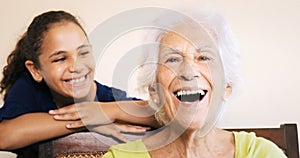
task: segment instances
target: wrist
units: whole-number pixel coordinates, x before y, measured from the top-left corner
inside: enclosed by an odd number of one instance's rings
[[[117,120],[118,112],[118,106],[114,106],[115,103],[114,102],[112,106],[112,102],[108,103],[103,103],[102,101],[99,105],[99,109],[101,110],[101,114],[99,115],[103,115],[103,120],[105,123],[103,124],[107,124],[115,122]]]

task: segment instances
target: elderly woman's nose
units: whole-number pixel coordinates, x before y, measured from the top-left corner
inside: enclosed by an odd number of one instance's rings
[[[178,74],[179,79],[180,79],[188,81],[193,80],[195,78],[199,77],[200,75],[198,71],[197,70],[196,66],[191,63],[187,61],[184,61],[186,62],[182,62],[184,63],[180,66]]]

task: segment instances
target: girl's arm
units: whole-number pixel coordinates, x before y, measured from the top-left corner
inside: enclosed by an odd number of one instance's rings
[[[158,127],[158,124],[155,119],[153,115],[154,111],[149,108],[147,101],[121,101],[119,102],[84,102],[72,105],[55,110],[51,110],[49,114],[52,114],[56,120],[64,120],[62,121],[70,120],[74,120],[74,122],[70,122],[67,126],[69,128],[77,128],[85,126],[100,125],[106,124],[118,121],[134,124],[136,124],[154,127]]]
[[[144,132],[149,129],[146,127],[118,124],[110,124],[117,120],[129,122],[136,124],[154,125],[154,118],[152,121],[152,117],[137,117],[123,111],[117,102],[102,103],[96,102],[87,102],[68,106],[60,109],[51,111],[51,115],[47,113],[28,113],[9,120],[3,120],[0,124],[0,150],[10,150],[20,148],[35,143],[57,137],[84,130],[86,125],[96,125],[92,128],[88,128],[97,132],[108,135],[111,135],[124,141],[127,141],[119,132]],[[131,105],[134,103],[132,102],[127,103],[125,101],[123,106]],[[102,114],[99,109],[105,111]],[[83,119],[79,119],[81,115]],[[59,112],[64,114],[58,114]],[[66,125],[70,125],[67,128]],[[53,119],[53,114],[55,114]]]
[[[46,113],[32,113],[30,114],[25,114],[16,118],[9,120],[5,120],[0,123],[0,130],[1,128],[0,137],[0,150],[10,150],[19,148],[23,147],[42,141],[76,132],[81,131],[86,128],[83,126],[76,128],[66,128],[66,124],[72,123],[74,121],[57,121],[53,119],[53,117]],[[114,123],[110,124],[98,126],[94,126],[88,129],[93,131],[108,135],[111,135],[123,141],[127,141],[125,137],[120,132],[129,132],[136,133],[145,132],[149,128],[140,126],[121,124]]]
[[[59,121],[55,120],[52,116],[46,113],[28,113],[30,114],[25,114],[9,120],[3,120],[0,124],[0,150],[8,150],[20,148],[40,141],[64,135],[83,130],[85,128],[70,129],[66,128],[66,124],[73,121]]]

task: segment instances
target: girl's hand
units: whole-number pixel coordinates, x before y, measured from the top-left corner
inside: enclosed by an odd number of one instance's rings
[[[76,104],[71,105],[58,109],[49,111],[49,114],[53,115],[54,119],[59,121],[60,120],[69,121],[69,123],[65,125],[69,129],[75,129],[83,127],[86,127],[88,130],[106,135],[109,135],[117,138],[122,141],[127,142],[126,138],[120,132],[139,133],[143,133],[150,129],[150,127],[145,127],[127,124],[113,123],[115,120],[107,116],[105,112],[102,111],[102,107],[100,106],[99,102],[83,102]],[[110,111],[106,113],[112,114],[115,111]],[[111,106],[105,106],[110,108]]]
[[[91,131],[96,132],[102,134],[112,136],[119,139],[120,140],[124,142],[125,142],[129,141],[121,134],[122,132],[131,133],[143,133],[150,129],[150,127],[145,127],[133,125],[128,124],[112,123],[113,124],[109,124],[100,126],[96,126],[86,127]]]
[[[83,103],[79,103],[71,105],[58,109],[49,111],[49,114],[53,115],[54,119],[57,120],[70,121],[70,123],[66,126],[68,127],[77,128],[85,126],[102,125],[113,123],[115,120],[111,117],[108,116],[102,109],[99,102],[81,102]],[[112,112],[107,112],[107,113],[112,115],[114,113]]]

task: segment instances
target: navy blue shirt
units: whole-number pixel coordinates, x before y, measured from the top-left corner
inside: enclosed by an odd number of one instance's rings
[[[5,119],[10,119],[14,118],[23,114],[38,112],[44,112],[48,113],[48,111],[53,109],[57,109],[57,108],[53,100],[52,96],[48,87],[44,82],[39,83],[34,80],[29,73],[24,73],[14,84],[8,94],[5,100],[2,108],[0,108],[0,122]],[[99,83],[95,81],[97,85],[97,88],[95,101],[106,102],[125,100],[138,100],[135,98],[128,98],[126,92],[115,88],[106,86]],[[18,154],[18,158],[26,158],[28,157],[33,158],[38,157],[38,147],[39,143],[37,143],[32,145],[19,149],[12,151]]]
[[[29,73],[24,73],[15,83],[12,87],[7,96],[3,106],[0,110],[0,123],[4,119],[9,119],[14,118],[23,114],[29,113],[40,112],[47,112],[53,109],[57,109],[57,108],[53,100],[52,96],[48,87],[45,83],[38,83],[33,79]],[[96,96],[95,100],[102,102],[107,102],[125,100],[137,100],[134,98],[128,98],[126,92],[115,88],[106,86],[99,83],[95,81],[97,85],[97,89]]]

